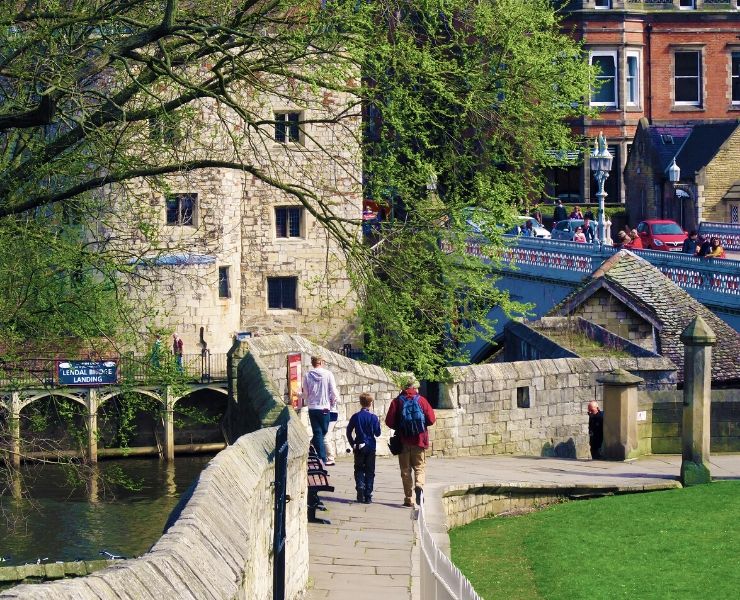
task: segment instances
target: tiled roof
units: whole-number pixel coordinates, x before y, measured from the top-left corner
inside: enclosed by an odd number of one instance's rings
[[[656,327],[660,345],[660,354],[669,359],[679,367],[679,380],[683,380],[684,346],[680,339],[680,334],[697,315],[701,316],[716,334],[717,342],[712,351],[712,380],[716,382],[723,381],[740,381],[740,334],[721,319],[679,287],[646,260],[626,250],[621,250],[603,263],[586,282],[554,309],[553,313],[563,313],[564,307],[571,313],[585,298],[582,293],[588,288],[607,287],[621,292],[620,297],[629,299],[632,309],[645,315],[650,321],[657,320],[660,327]]]
[[[694,125],[691,133],[678,154],[676,161],[687,179],[692,179],[695,173],[708,164],[716,154],[722,145],[735,130],[738,126],[738,122],[727,122],[724,123],[700,124]]]
[[[669,125],[661,126],[649,126],[648,134],[657,159],[657,166],[662,173],[669,166],[674,156],[682,174],[682,179],[693,179],[695,173],[708,164],[716,154],[722,145],[735,130],[738,126],[738,121],[726,121],[728,122],[673,126]]]

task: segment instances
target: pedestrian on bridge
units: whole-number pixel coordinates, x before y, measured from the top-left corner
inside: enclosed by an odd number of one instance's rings
[[[312,443],[321,460],[326,465],[333,465],[334,461],[327,461],[325,438],[329,429],[330,413],[337,405],[339,401],[339,395],[333,373],[324,366],[324,359],[320,356],[311,356],[312,369],[303,376],[302,396],[304,404],[308,406],[309,419],[313,435]]]
[[[562,200],[559,199],[557,205],[554,210],[553,214],[553,218],[554,224],[556,224],[561,221],[567,219],[568,217],[567,209],[563,205]]]
[[[183,350],[184,346],[182,338],[179,337],[177,333],[173,333],[173,355],[175,356],[177,371],[182,372],[183,370]]]
[[[414,377],[407,377],[402,384],[402,392],[390,405],[385,421],[387,426],[395,430],[402,443],[402,450],[398,456],[404,493],[403,506],[414,507],[413,491],[416,495],[416,502],[419,504],[425,481],[425,452],[429,445],[428,427],[434,424],[436,419],[435,413],[428,401],[418,393],[418,383]]]

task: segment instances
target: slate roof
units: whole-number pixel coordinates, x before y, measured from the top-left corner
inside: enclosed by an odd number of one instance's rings
[[[646,260],[626,250],[621,250],[606,261],[572,294],[549,314],[570,314],[600,288],[606,289],[655,326],[657,332],[661,355],[671,360],[678,368],[678,380],[683,381],[684,347],[679,335],[697,315],[701,316],[715,333],[717,341],[712,350],[712,382],[723,382],[740,381],[740,334],[730,326],[674,283]]]
[[[690,134],[677,156],[675,160],[688,179],[693,178],[695,173],[708,164],[716,154],[722,145],[735,130],[738,126],[738,122],[724,122],[726,123],[703,124],[694,125]]]
[[[735,130],[739,126],[737,121],[727,121],[729,122],[686,125],[649,126],[648,133],[651,145],[655,153],[658,168],[662,172],[670,165],[674,155],[682,174],[682,179],[693,179],[696,172],[708,164],[719,150],[722,145]]]

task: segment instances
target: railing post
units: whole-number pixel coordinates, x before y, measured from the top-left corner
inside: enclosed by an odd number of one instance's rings
[[[21,408],[20,397],[20,392],[16,391],[11,393],[10,404],[9,426],[10,442],[10,459],[12,467],[16,468],[20,468],[21,458],[20,429],[20,412]]]
[[[273,567],[273,600],[285,600],[285,554],[286,532],[286,508],[287,496],[286,491],[287,483],[288,429],[287,424],[283,424],[277,429],[275,447],[275,474],[274,491],[275,495],[274,506]]]
[[[98,448],[97,450],[98,440],[97,413],[98,407],[98,389],[91,388],[87,390],[86,398],[88,439],[87,444],[87,462],[91,464],[97,463],[98,459]]]
[[[163,420],[165,437],[164,459],[167,461],[174,461],[174,402],[172,398],[172,391],[171,386],[165,386],[163,390],[164,416]]]

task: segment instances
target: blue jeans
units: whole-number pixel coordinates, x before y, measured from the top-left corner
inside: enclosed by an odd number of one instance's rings
[[[308,413],[313,435],[311,442],[323,462],[326,462],[326,453],[325,449],[324,438],[328,431],[330,416],[330,412],[319,409],[309,409]]]

